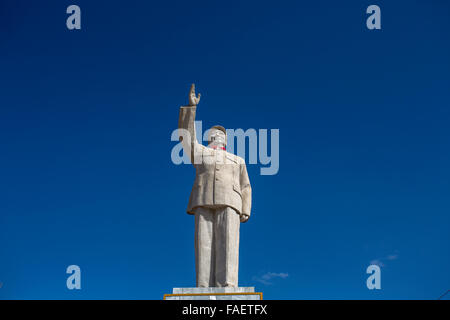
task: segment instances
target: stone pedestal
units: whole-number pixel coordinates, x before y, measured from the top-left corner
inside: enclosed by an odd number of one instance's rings
[[[164,294],[164,300],[262,300],[262,292],[255,292],[254,287],[211,287],[203,288],[195,287],[193,288],[173,288],[173,294]]]

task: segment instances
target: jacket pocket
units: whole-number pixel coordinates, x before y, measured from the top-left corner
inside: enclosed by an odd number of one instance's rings
[[[237,164],[238,162],[233,156],[226,154],[226,158],[228,162],[229,161],[234,164]]]

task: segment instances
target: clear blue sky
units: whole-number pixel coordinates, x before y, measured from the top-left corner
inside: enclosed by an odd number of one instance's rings
[[[228,128],[280,128],[280,170],[276,176],[259,176],[260,165],[248,165],[253,191],[253,210],[251,220],[241,228],[240,286],[254,286],[269,299],[435,299],[450,287],[450,22],[448,1],[128,1],[43,1],[1,0],[0,13],[0,298],[38,299],[160,299],[174,287],[195,286],[194,245],[194,219],[185,212],[195,172],[191,166],[172,164],[169,153],[175,144],[169,137],[177,125],[179,106],[186,103],[190,83],[195,82],[202,97],[197,116],[208,126],[219,123]],[[365,269],[374,259],[382,262],[381,291],[367,290]],[[66,7],[72,3],[82,7],[82,30],[69,32],[66,27]],[[371,3],[381,6],[382,30],[370,31],[365,27],[366,9]],[[82,271],[82,291],[69,291],[66,287],[66,266],[78,264]],[[270,272],[289,275],[264,281]]]

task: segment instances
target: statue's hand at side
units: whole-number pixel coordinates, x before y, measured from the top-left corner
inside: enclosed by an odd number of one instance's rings
[[[199,103],[201,95],[200,92],[196,98],[195,91],[195,84],[192,84],[190,89],[189,98],[189,105],[191,106],[195,106]]]
[[[246,222],[249,218],[249,215],[244,214],[240,214],[240,222],[242,223]]]

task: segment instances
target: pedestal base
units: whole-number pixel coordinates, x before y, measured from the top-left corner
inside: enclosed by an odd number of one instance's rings
[[[254,292],[254,287],[209,287],[205,288],[197,287],[192,288],[173,288],[173,294],[164,294],[164,300],[262,300],[262,292]]]

